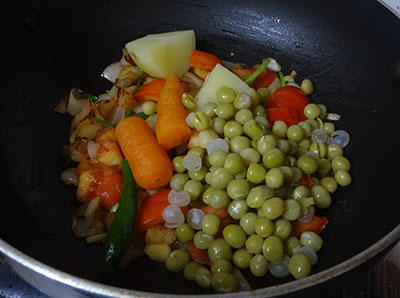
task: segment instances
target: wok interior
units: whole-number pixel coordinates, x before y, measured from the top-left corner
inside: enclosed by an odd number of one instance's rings
[[[124,271],[107,276],[100,274],[101,246],[87,246],[82,240],[74,239],[71,229],[71,218],[78,205],[73,188],[65,186],[58,177],[65,161],[60,154],[61,146],[66,145],[71,118],[56,114],[53,110],[59,99],[74,86],[98,95],[112,86],[99,76],[104,67],[120,58],[122,48],[127,41],[151,33],[194,28],[197,36],[197,48],[211,52],[226,60],[245,62],[250,65],[267,56],[277,58],[286,74],[295,69],[300,80],[306,77],[315,82],[316,92],[310,97],[313,102],[325,104],[330,111],[338,113],[343,117],[336,127],[349,131],[353,140],[345,151],[352,163],[353,184],[335,193],[332,208],[317,213],[329,217],[330,223],[322,234],[325,244],[319,255],[320,261],[313,268],[314,274],[335,265],[362,251],[380,239],[398,224],[400,162],[396,152],[400,145],[398,116],[400,92],[399,83],[390,80],[389,69],[395,59],[399,59],[400,47],[399,22],[377,3],[362,3],[362,7],[355,6],[362,1],[321,3],[309,0],[305,5],[291,1],[246,1],[225,3],[221,1],[172,1],[165,10],[163,1],[143,2],[89,2],[86,6],[65,2],[39,7],[31,3],[19,4],[8,2],[1,29],[6,41],[1,56],[3,87],[0,112],[0,140],[2,216],[0,216],[0,237],[29,255],[51,266],[83,278],[132,289],[164,293],[203,293],[195,284],[184,279],[183,274],[168,272],[163,264],[153,262],[146,258],[138,259]],[[269,275],[263,278],[254,278],[245,270],[245,274],[254,288],[266,287],[287,281],[292,278],[277,279]],[[24,24],[24,18],[32,13],[29,21]]]

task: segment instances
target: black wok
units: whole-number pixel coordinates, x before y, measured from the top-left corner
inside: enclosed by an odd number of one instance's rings
[[[71,230],[71,217],[78,204],[74,196],[74,189],[64,185],[58,178],[64,162],[59,150],[67,141],[70,118],[56,114],[53,110],[61,96],[74,86],[98,95],[111,86],[99,75],[105,66],[120,58],[122,48],[126,42],[149,33],[194,28],[197,36],[197,48],[213,52],[223,59],[256,63],[266,56],[276,57],[286,73],[295,68],[300,79],[307,77],[315,82],[316,91],[311,97],[312,101],[323,104],[343,117],[336,126],[350,132],[352,140],[345,152],[352,162],[353,184],[336,192],[331,209],[320,213],[331,220],[322,235],[326,243],[319,254],[320,260],[313,270],[314,275],[296,283],[290,277],[280,280],[270,277],[252,278],[246,273],[255,291],[254,295],[265,296],[291,292],[324,283],[309,293],[333,291],[332,278],[374,261],[399,239],[400,179],[400,159],[397,151],[400,146],[400,82],[390,75],[391,66],[400,58],[400,21],[376,1],[188,1],[91,1],[87,3],[67,1],[46,3],[25,1],[3,3],[1,22],[1,63],[2,91],[0,110],[0,178],[2,210],[0,220],[0,251],[10,265],[33,284],[54,296],[72,296],[62,283],[80,290],[73,294],[107,295],[128,294],[107,285],[151,293],[190,294],[207,293],[184,279],[182,274],[167,272],[163,264],[154,263],[145,258],[138,259],[125,271],[106,278],[100,272],[101,248],[74,239]],[[94,284],[85,280],[103,283]]]

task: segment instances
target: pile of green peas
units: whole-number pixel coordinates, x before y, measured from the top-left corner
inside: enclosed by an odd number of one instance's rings
[[[217,215],[210,213],[204,216],[200,229],[195,230],[186,222],[176,229],[176,235],[179,242],[186,244],[192,241],[197,248],[206,251],[212,263],[210,268],[190,260],[188,252],[183,248],[172,251],[165,263],[168,269],[175,272],[183,270],[185,278],[194,281],[202,288],[212,288],[218,292],[232,292],[237,290],[238,282],[233,273],[233,266],[243,269],[249,268],[253,275],[259,277],[266,275],[271,262],[279,262],[289,257],[288,270],[297,280],[310,274],[312,265],[309,257],[302,253],[296,253],[297,249],[304,246],[312,248],[317,253],[323,245],[323,239],[316,233],[309,231],[303,233],[300,238],[291,235],[292,227],[291,222],[306,215],[312,205],[320,209],[326,209],[332,204],[331,196],[339,186],[345,186],[351,183],[350,162],[343,154],[343,150],[339,145],[314,142],[311,137],[314,129],[320,129],[326,133],[328,137],[335,131],[335,123],[323,121],[327,114],[327,109],[324,105],[311,103],[305,107],[304,112],[307,119],[289,127],[282,121],[276,121],[271,128],[266,118],[266,111],[262,104],[269,94],[268,88],[260,88],[257,93],[260,100],[256,100],[246,93],[237,94],[231,88],[223,86],[216,93],[217,103],[209,102],[200,109],[196,110],[196,100],[185,94],[181,100],[189,111],[195,111],[191,120],[192,126],[199,131],[198,145],[190,149],[186,154],[195,154],[201,158],[203,164],[198,172],[188,171],[182,163],[184,156],[177,156],[172,160],[175,172],[170,182],[170,187],[177,191],[185,191],[191,196],[192,206],[208,205],[216,209],[226,208],[233,222],[221,229],[221,220]],[[207,150],[211,141],[219,138],[225,141],[228,149]],[[299,183],[303,175],[310,175],[312,179],[311,189]],[[308,95],[314,90],[311,81],[307,80],[301,84]]]

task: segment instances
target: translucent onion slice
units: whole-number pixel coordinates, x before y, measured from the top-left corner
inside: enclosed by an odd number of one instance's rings
[[[117,61],[107,66],[103,71],[101,75],[101,76],[105,78],[112,83],[116,83],[115,82],[122,68],[122,65],[120,61]]]
[[[106,121],[111,124],[114,125],[118,124],[124,117],[125,115],[125,109],[123,106],[119,106],[119,105],[115,107],[111,110],[111,111],[107,117]]]
[[[274,81],[266,88],[268,89],[270,93],[272,93],[281,87],[281,82],[279,78],[275,78]]]
[[[312,136],[311,137],[313,142],[320,143],[324,143],[328,140],[328,136],[326,132],[321,129],[316,129],[312,132]]]
[[[237,279],[239,284],[238,287],[238,291],[251,291],[252,289],[251,285],[250,284],[245,277],[241,271],[235,266],[234,268],[233,266],[233,271],[232,273],[236,278]]]
[[[84,214],[87,219],[92,220],[93,220],[95,213],[99,207],[100,205],[100,198],[98,197],[96,197],[89,202]]]
[[[313,206],[309,206],[308,208],[308,212],[303,216],[297,219],[299,221],[303,223],[307,223],[311,222],[311,221],[313,217],[315,212],[315,208]]]
[[[310,259],[311,265],[315,265],[318,261],[318,257],[316,253],[312,248],[307,246],[303,246],[295,250],[295,253],[302,253],[308,257]]]
[[[170,204],[178,206],[186,206],[190,204],[191,200],[190,195],[185,191],[176,192],[175,190],[171,190],[168,195],[168,200],[170,203]]]
[[[111,98],[108,94],[104,93],[102,95],[101,93],[98,97],[99,102],[100,101],[105,100],[111,100]]]
[[[341,115],[334,113],[328,113],[326,117],[326,120],[336,121],[340,120],[341,116]]]
[[[179,226],[183,223],[185,219],[184,215],[179,207],[175,205],[169,205],[163,210],[162,215],[163,218],[166,222],[165,226],[169,227],[170,228],[175,228]]]
[[[91,160],[94,161],[97,159],[97,155],[99,151],[100,147],[100,145],[99,144],[95,142],[90,140],[87,145],[88,154]]]
[[[64,170],[61,174],[61,179],[65,184],[70,185],[78,185],[78,182],[79,180],[76,174],[76,168],[72,167]]]
[[[228,153],[229,149],[229,145],[228,144],[224,139],[218,138],[213,140],[212,140],[207,147],[207,153],[210,154],[214,151],[219,150],[221,150],[225,152],[226,153]]]
[[[72,116],[76,116],[81,110],[89,105],[89,101],[87,98],[83,98],[83,91],[79,89],[75,88],[73,88],[70,92],[68,99],[67,112],[69,114]]]
[[[274,59],[272,58],[268,58],[269,62],[267,68],[272,71],[277,72],[281,71],[281,67],[278,62]]]
[[[146,121],[146,122],[155,134],[155,128],[157,120],[157,114],[153,114],[153,115],[148,116],[145,121]]]
[[[350,141],[350,136],[346,131],[342,130],[337,130],[332,133],[331,138],[332,138],[331,143],[337,144],[343,148],[345,148],[348,144]]]
[[[205,214],[201,209],[193,208],[189,210],[186,216],[187,223],[194,229],[197,230],[201,230],[202,228],[202,222],[205,215]]]
[[[183,159],[182,161],[183,165],[188,171],[197,172],[201,169],[202,165],[202,158],[195,154],[187,154]]]
[[[281,278],[289,275],[290,273],[288,269],[289,256],[285,256],[283,260],[281,261],[276,262],[272,262],[270,263],[268,268],[271,274],[276,277]]]

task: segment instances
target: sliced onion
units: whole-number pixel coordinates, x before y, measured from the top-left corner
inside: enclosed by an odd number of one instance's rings
[[[313,142],[320,143],[325,143],[327,141],[328,137],[327,133],[321,129],[314,129],[311,137]]]
[[[111,100],[111,97],[108,95],[110,94],[104,93],[102,95],[101,93],[98,97],[99,102],[100,101],[105,100]]]
[[[166,221],[166,226],[170,228],[175,228],[179,226],[183,223],[185,218],[184,215],[179,207],[175,205],[169,205],[163,210],[162,215],[163,219]]]
[[[205,215],[204,211],[200,210],[202,209],[195,208],[193,208],[189,210],[186,216],[187,223],[194,229],[197,230],[201,230],[202,228],[202,222]]]
[[[189,127],[193,128],[193,126],[191,122],[192,117],[196,114],[193,112],[192,112],[188,114],[186,118],[186,123]]]
[[[73,88],[70,92],[68,99],[67,112],[72,116],[76,116],[81,110],[89,105],[89,99],[85,98],[83,98],[83,91],[79,89],[75,88]]]
[[[303,223],[307,223],[311,222],[312,219],[314,215],[315,211],[315,210],[314,206],[310,206],[306,209],[308,209],[308,212],[303,216],[298,218],[297,220]]]
[[[290,273],[288,269],[288,263],[290,258],[289,257],[285,255],[284,259],[281,261],[275,262],[271,262],[268,267],[268,269],[273,276],[280,278],[284,277],[289,275]]]
[[[90,140],[87,145],[87,148],[89,156],[92,161],[95,161],[97,159],[97,155],[99,151],[100,147],[100,145],[99,144],[95,142]]]
[[[225,140],[221,138],[218,138],[213,140],[208,144],[207,149],[207,153],[210,154],[214,151],[219,150],[224,151],[226,154],[229,150],[229,146]]]
[[[61,114],[65,114],[67,111],[68,100],[68,96],[66,95],[61,98],[61,99],[58,103],[54,110],[54,111],[59,113]]]
[[[279,78],[275,78],[274,81],[266,88],[268,89],[270,93],[272,93],[281,87],[281,82]]]
[[[310,259],[311,265],[315,265],[318,261],[318,257],[316,253],[312,248],[307,246],[302,246],[304,247],[297,248],[295,251],[295,253],[302,253],[308,257]]]
[[[267,68],[272,71],[277,72],[281,71],[281,67],[278,62],[274,59],[272,58],[268,58],[269,62]]]
[[[84,216],[88,219],[91,220],[93,220],[95,212],[96,212],[100,205],[100,199],[99,197],[95,197],[95,198],[91,200],[88,204],[87,208],[86,208]]]
[[[340,120],[341,116],[341,115],[334,113],[328,113],[325,119],[328,120],[332,121],[336,121]]]
[[[332,140],[331,143],[337,144],[343,148],[344,148],[349,144],[350,140],[350,136],[346,131],[342,130],[337,130],[333,132],[331,136]]]
[[[157,114],[153,114],[153,115],[148,116],[145,121],[146,121],[146,122],[155,134],[155,128],[157,120]]]
[[[197,172],[201,169],[202,165],[202,161],[201,157],[195,154],[189,153],[191,154],[188,154],[183,158],[182,163],[183,165],[188,171]]]
[[[103,233],[95,235],[87,237],[86,238],[86,242],[87,244],[96,243],[101,241],[106,238],[107,233]]]
[[[170,204],[178,206],[186,206],[190,204],[191,200],[190,195],[185,191],[176,192],[175,190],[171,190],[168,195],[168,200],[170,203]]]
[[[118,95],[119,88],[114,85],[113,86],[108,92],[107,90],[107,93],[111,99],[115,99],[119,96]]]
[[[122,68],[122,63],[119,61],[117,61],[107,66],[103,71],[101,75],[103,77],[112,83],[116,83],[115,82]]]
[[[235,266],[234,268],[233,266],[233,271],[232,273],[236,278],[238,282],[238,291],[251,291],[252,289],[250,284],[240,270]]]
[[[287,81],[286,86],[292,86],[297,88],[301,88],[300,87],[297,83],[293,82],[288,82]]]
[[[181,81],[190,83],[200,88],[203,84],[203,80],[199,78],[194,74],[191,72],[187,72],[182,76]]]
[[[243,65],[241,63],[228,61],[224,60],[222,60],[223,63],[225,67],[231,70],[231,69],[236,68],[243,68]]]
[[[125,108],[122,106],[117,105],[111,110],[107,117],[106,121],[111,124],[114,125],[118,124],[124,117],[125,115]]]
[[[76,174],[76,168],[72,167],[64,170],[61,174],[61,179],[65,184],[70,185],[78,185],[78,182],[79,180]]]

